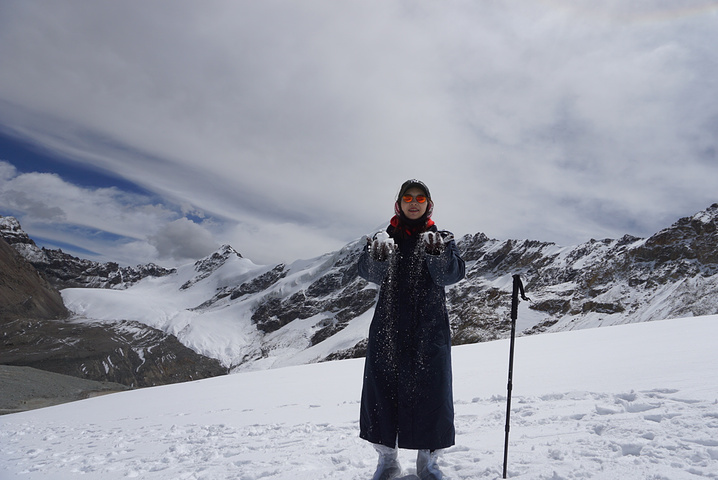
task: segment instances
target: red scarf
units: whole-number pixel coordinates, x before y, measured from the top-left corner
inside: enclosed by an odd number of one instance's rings
[[[390,221],[390,225],[392,226],[404,236],[409,236],[426,231],[436,223],[430,218],[422,225],[411,226],[403,224],[401,224],[399,215],[394,215]]]

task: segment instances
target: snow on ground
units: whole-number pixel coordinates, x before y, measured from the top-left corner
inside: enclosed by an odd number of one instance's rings
[[[0,479],[114,479],[137,478],[156,480],[201,479],[245,480],[370,479],[377,461],[371,447],[358,438],[358,414],[363,360],[349,360],[241,373],[200,381],[124,392],[53,407],[0,417]],[[549,334],[517,338],[509,452],[509,479],[718,479],[718,356],[714,344],[718,334],[718,315]],[[449,479],[494,479],[502,477],[508,353],[508,340],[453,348],[457,445],[445,451],[439,463]],[[414,451],[400,451],[405,480],[414,472]]]

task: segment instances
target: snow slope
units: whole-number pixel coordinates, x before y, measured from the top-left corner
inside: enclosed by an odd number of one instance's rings
[[[241,373],[193,382],[125,392],[53,407],[0,417],[0,479],[114,479],[137,478],[157,480],[198,479],[270,480],[323,479],[371,479],[376,457],[370,446],[356,437],[363,360],[348,360]],[[718,478],[718,356],[714,343],[718,335],[718,316],[706,316],[540,335],[517,338],[508,477],[524,479],[683,479]],[[454,360],[457,445],[445,451],[439,464],[450,479],[501,478],[503,456],[508,340],[454,347]],[[413,472],[414,452],[402,451],[400,456],[407,480]]]
[[[147,277],[132,287],[125,290],[82,288],[65,289],[61,292],[66,306],[78,316],[75,320],[115,322],[124,319],[136,320],[175,336],[184,344],[201,354],[218,359],[228,366],[245,351],[246,347],[257,337],[257,329],[248,322],[239,320],[251,316],[245,311],[217,310],[208,314],[193,310],[224,286],[241,283],[262,269],[247,259],[236,257],[222,264],[210,278],[198,273],[192,264],[180,267],[176,274],[163,277]],[[190,285],[190,288],[180,289],[180,285]]]
[[[212,258],[179,267],[175,274],[159,277],[148,277],[124,290],[116,290],[89,288],[69,288],[61,291],[66,307],[75,314],[72,321],[113,323],[124,319],[137,321],[176,336],[180,342],[198,353],[218,360],[228,367],[237,367],[244,370],[267,369],[315,362],[335,351],[350,348],[366,337],[372,315],[365,313],[353,319],[349,326],[327,341],[311,346],[310,336],[326,316],[320,315],[294,320],[277,331],[265,334],[252,322],[252,316],[258,305],[270,298],[286,298],[300,291],[306,291],[314,281],[331,268],[339,256],[346,255],[346,251],[357,248],[355,242],[342,250],[309,260],[300,260],[285,267],[284,275],[268,287],[233,300],[225,298],[205,308],[200,306],[221,292],[267,273],[273,267],[256,265],[249,260],[236,255],[223,255],[219,264],[203,268],[202,264]]]

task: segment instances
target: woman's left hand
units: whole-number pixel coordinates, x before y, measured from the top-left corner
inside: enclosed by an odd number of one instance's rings
[[[427,254],[438,255],[442,253],[446,247],[443,236],[437,232],[426,232],[422,234]]]

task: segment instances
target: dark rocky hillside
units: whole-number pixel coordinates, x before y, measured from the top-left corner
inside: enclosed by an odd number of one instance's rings
[[[15,366],[24,366],[90,380],[117,383],[131,387],[146,387],[200,379],[226,374],[227,370],[217,361],[198,354],[180,343],[175,337],[137,322],[125,321],[110,324],[86,323],[52,320],[16,319],[2,324],[0,364]]]
[[[57,289],[49,282],[15,249],[8,244],[4,238],[0,238],[0,365],[24,366],[101,382],[114,382],[132,387],[140,387],[180,382],[225,374],[227,370],[216,360],[198,354],[180,343],[175,337],[137,322],[123,321],[112,324],[82,323],[69,318],[69,314]],[[75,269],[73,279],[96,277],[96,263],[88,262],[89,270],[81,270],[82,261],[71,259],[67,265],[56,270],[68,271]],[[18,226],[9,239],[27,238]],[[152,269],[144,269],[143,274],[147,275]]]
[[[68,313],[58,292],[21,256],[12,248],[8,244],[4,239],[0,238],[0,324],[8,319],[18,317],[44,319],[65,318]]]

